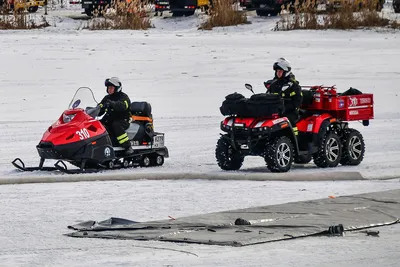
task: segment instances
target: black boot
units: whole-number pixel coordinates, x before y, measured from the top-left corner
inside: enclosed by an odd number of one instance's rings
[[[134,151],[130,144],[130,141],[128,141],[120,145],[124,148],[125,148],[124,154],[126,155],[130,155],[134,153]]]
[[[126,149],[124,154],[127,155],[131,155],[135,152],[134,151],[133,149],[130,145],[129,148]]]

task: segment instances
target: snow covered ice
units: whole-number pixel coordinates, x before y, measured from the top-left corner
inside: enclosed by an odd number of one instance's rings
[[[226,95],[235,91],[250,96],[243,83],[251,83],[257,92],[263,91],[262,82],[273,77],[272,63],[278,58],[283,56],[291,61],[294,73],[302,85],[336,85],[339,91],[346,91],[350,86],[375,95],[375,117],[367,128],[355,121],[349,125],[361,131],[365,139],[366,149],[365,159],[359,166],[318,169],[312,164],[290,170],[301,175],[318,172],[357,171],[367,178],[375,178],[367,181],[272,182],[226,181],[128,181],[9,185],[0,186],[0,216],[2,220],[0,243],[0,266],[241,266],[394,266],[400,259],[399,245],[400,229],[398,225],[380,228],[380,238],[373,238],[358,234],[351,234],[341,238],[310,238],[239,248],[129,241],[75,239],[63,236],[68,230],[65,226],[84,220],[117,217],[143,221],[185,216],[209,212],[319,198],[400,188],[399,179],[385,180],[381,178],[400,177],[400,118],[399,114],[400,54],[400,36],[398,31],[383,30],[274,32],[275,18],[251,18],[253,24],[198,32],[199,17],[171,19],[154,18],[155,28],[145,31],[95,31],[79,30],[82,21],[55,14],[52,18],[56,25],[47,29],[26,31],[0,31],[0,145],[0,178],[36,177],[44,174],[36,172],[27,174],[16,171],[10,162],[20,156],[29,166],[38,164],[38,156],[35,148],[46,128],[60,116],[78,87],[87,86],[93,89],[98,101],[105,93],[104,78],[117,75],[123,83],[123,90],[134,100],[150,102],[153,108],[155,129],[165,133],[170,156],[160,168],[109,171],[109,175],[127,172],[178,173],[222,173],[215,162],[214,149],[220,132],[219,124],[222,119],[218,109]],[[268,172],[261,158],[247,158],[239,172]]]

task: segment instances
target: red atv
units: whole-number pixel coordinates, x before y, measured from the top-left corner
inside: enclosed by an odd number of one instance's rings
[[[348,121],[362,121],[364,126],[369,126],[369,120],[374,118],[373,99],[373,94],[364,94],[353,87],[342,94],[338,94],[335,87],[312,86],[307,90],[302,90],[303,96],[300,119],[296,124],[298,135],[294,130],[288,119],[279,115],[284,110],[283,99],[276,95],[268,94],[254,94],[251,85],[246,84],[246,88],[253,92],[252,96],[248,99],[240,94],[235,93],[227,96],[220,109],[222,114],[227,116],[221,123],[221,130],[225,132],[217,142],[216,153],[217,162],[222,170],[238,170],[242,165],[245,155],[260,156],[264,158],[269,170],[273,172],[285,172],[289,171],[293,163],[305,164],[313,160],[318,167],[336,167],[339,163],[343,165],[359,165],[363,159],[365,150],[364,140],[360,132],[354,129],[348,128]]]
[[[153,131],[153,122],[150,103],[144,102],[132,102],[130,109],[132,114],[132,118],[127,133],[133,149],[134,153],[127,156],[124,154],[125,149],[118,146],[115,137],[110,137],[110,135],[97,117],[100,111],[100,108],[90,88],[84,87],[80,87],[76,92],[69,105],[68,109],[64,111],[57,121],[50,126],[43,135],[42,139],[36,147],[40,158],[40,162],[38,167],[26,167],[22,160],[17,158],[11,162],[18,169],[22,171],[33,171],[37,170],[46,171],[58,170],[63,172],[71,173],[95,172],[104,169],[126,168],[140,166],[144,167],[155,166],[161,166],[164,162],[164,158],[168,157],[168,150],[164,145],[164,133],[158,133]],[[44,163],[46,159],[52,159],[59,160],[51,167],[45,167]],[[68,169],[64,161],[78,167],[80,169]]]

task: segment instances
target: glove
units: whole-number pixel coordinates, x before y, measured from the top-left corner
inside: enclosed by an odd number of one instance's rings
[[[264,81],[264,85],[266,89],[269,89],[271,84],[272,84],[273,80],[269,80],[265,82]]]
[[[105,104],[105,107],[108,108],[113,108],[115,106],[115,102],[110,100],[107,100]]]

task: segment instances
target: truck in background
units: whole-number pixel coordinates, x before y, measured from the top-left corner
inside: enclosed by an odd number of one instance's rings
[[[44,1],[42,0],[38,1],[38,0],[0,0],[0,7],[4,10],[8,12],[22,12],[26,11],[30,13],[36,13],[40,5],[44,5]]]
[[[162,14],[163,11],[168,11],[173,14],[171,15],[176,17],[183,16],[189,16],[194,15],[196,9],[201,9],[208,10],[211,4],[209,0],[155,0],[155,11],[157,16],[159,11]]]
[[[393,0],[393,8],[395,13],[400,13],[400,0]]]
[[[84,8],[84,13],[88,16],[93,16],[94,12],[97,11],[99,12],[105,9],[111,5],[111,0],[83,0],[81,1],[82,5],[83,10]]]

